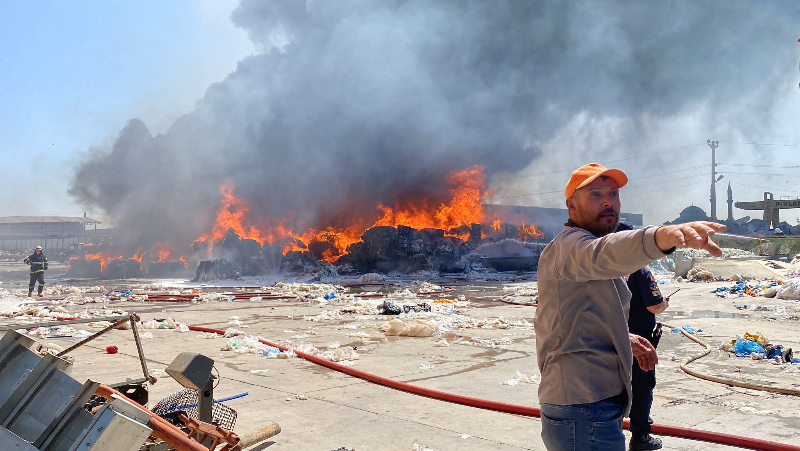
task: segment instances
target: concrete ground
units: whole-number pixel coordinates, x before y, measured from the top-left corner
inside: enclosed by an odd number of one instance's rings
[[[415,442],[433,450],[543,450],[539,420],[447,403],[389,389],[298,359],[268,359],[258,355],[222,351],[228,338],[202,338],[200,333],[159,329],[150,331],[154,337],[143,341],[150,370],[163,370],[180,351],[198,352],[213,358],[220,377],[215,399],[246,392],[250,395],[225,403],[239,413],[235,431],[241,434],[272,422],[280,423],[282,433],[253,450],[334,450],[342,447],[361,451],[412,450]],[[447,281],[457,289],[446,298],[466,297],[470,306],[457,309],[460,316],[491,321],[502,316],[516,328],[459,327],[444,335],[450,346],[435,347],[440,335],[426,338],[386,337],[374,328],[388,321],[386,316],[344,313],[339,320],[307,321],[304,317],[344,308],[349,302],[322,304],[294,301],[245,301],[190,304],[111,302],[106,306],[137,313],[145,320],[170,317],[180,323],[226,329],[231,316],[238,316],[244,325],[236,328],[281,343],[309,343],[323,350],[331,341],[355,347],[361,357],[352,364],[358,369],[414,385],[477,398],[538,407],[536,383],[502,384],[519,372],[536,377],[535,331],[520,320],[532,323],[536,307],[508,305],[497,300],[510,281]],[[680,370],[679,361],[703,348],[680,335],[666,330],[659,349],[658,381],[652,415],[655,422],[796,444],[796,431],[800,429],[800,400],[796,397],[730,387],[694,378]],[[800,390],[800,374],[786,372],[769,362],[737,358],[715,348],[746,332],[762,332],[771,342],[800,350],[799,302],[760,298],[721,299],[709,291],[732,283],[669,283],[661,286],[665,294],[681,287],[660,321],[703,329],[699,336],[716,350],[690,367],[720,376]],[[82,383],[87,377],[108,384],[142,376],[131,331],[114,331],[72,352],[75,359],[72,375]],[[663,436],[665,450],[723,450],[731,447]],[[150,390],[151,407],[160,399],[182,388],[172,379],[163,375]],[[507,346],[488,348],[455,343],[478,337],[483,340],[512,340]],[[72,312],[96,309],[100,304],[65,306]],[[759,311],[737,309],[736,304],[761,304]],[[108,345],[120,347],[118,354],[105,354]],[[75,339],[47,340],[64,346]],[[353,334],[369,333],[367,344]],[[431,302],[440,296],[430,296],[419,301]]]

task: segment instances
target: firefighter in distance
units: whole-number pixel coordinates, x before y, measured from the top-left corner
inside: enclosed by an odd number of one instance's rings
[[[38,245],[35,248],[34,253],[24,259],[24,263],[30,265],[30,277],[28,297],[31,297],[36,282],[38,281],[38,296],[43,298],[44,280],[44,271],[48,270],[48,262],[47,258],[42,251],[42,246]]]

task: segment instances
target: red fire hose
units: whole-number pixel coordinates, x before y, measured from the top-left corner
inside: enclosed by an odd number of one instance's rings
[[[525,416],[540,417],[540,408],[504,403],[443,392],[408,384],[335,363],[300,351],[294,351],[299,357],[316,364],[371,382],[401,391],[462,405]],[[651,424],[652,433],[721,444],[760,451],[800,451],[799,446],[717,432],[700,430],[676,426]],[[189,439],[173,426],[153,413],[150,426],[156,436],[181,450],[208,451],[204,447]],[[191,331],[208,332],[224,335],[225,331],[218,329],[195,326],[188,326]],[[105,397],[103,393],[110,395],[118,392],[101,384],[96,394]],[[259,342],[286,352],[288,348],[262,338]],[[630,420],[624,419],[623,428],[628,429]],[[174,445],[179,441],[183,447]]]
[[[494,401],[475,398],[433,390],[401,382],[342,365],[305,353],[294,350],[298,357],[319,365],[371,382],[398,390],[448,402],[490,410],[526,416],[540,417],[540,409],[533,407],[503,403]],[[703,441],[762,451],[800,451],[800,446],[792,445],[723,433],[659,424],[651,424],[652,432],[658,434]],[[195,326],[188,326],[191,331],[209,332],[224,335],[225,331],[217,329]],[[259,340],[264,344],[287,352],[288,348],[264,339]],[[623,428],[628,429],[630,420],[624,419]]]

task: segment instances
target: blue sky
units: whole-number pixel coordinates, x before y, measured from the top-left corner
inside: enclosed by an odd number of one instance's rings
[[[79,215],[82,211],[66,192],[76,164],[91,146],[108,146],[130,118],[141,117],[153,133],[164,132],[177,117],[190,112],[209,86],[236,69],[237,61],[257,51],[243,30],[233,27],[229,17],[239,0],[36,1],[2,0],[0,4],[0,157],[5,169],[0,180],[0,215]],[[695,170],[670,175],[680,190],[665,191],[660,201],[671,200],[654,208],[650,186],[647,196],[628,196],[625,210],[645,213],[645,221],[653,224],[676,218],[682,207],[693,203],[708,211],[708,168],[698,167],[710,163],[705,138],[726,141],[761,141],[800,142],[800,128],[796,127],[800,102],[796,82],[797,61],[779,61],[792,81],[785,86],[768,86],[763,89],[787,91],[763,136],[740,136],[736,124],[719,124],[719,133],[711,133],[696,117],[713,115],[714,105],[689,105],[683,113],[657,125],[664,139],[646,145],[655,152],[700,142],[699,146],[681,150],[669,165],[672,171]],[[585,159],[602,134],[611,143],[627,139],[615,118],[588,118],[580,116],[550,143],[543,146],[544,155],[506,182],[495,180],[507,202],[562,208],[564,202],[557,195],[529,196],[528,194],[561,190],[564,174],[552,172],[563,167],[563,149],[570,149],[578,159]],[[718,214],[726,217],[725,190],[729,180],[733,181],[735,200],[759,200],[766,188],[778,195],[798,195],[799,178],[795,165],[798,146],[788,147],[725,143],[718,150],[718,163],[740,165],[766,163],[779,168],[759,169],[723,165],[718,169],[727,176],[718,186]],[[640,160],[619,162],[622,169],[641,172]],[[794,224],[800,209],[782,213],[782,218]],[[698,183],[683,188],[684,176],[695,176]],[[119,177],[138,177],[121,166]],[[756,174],[791,173],[789,177]],[[655,164],[652,171],[666,172]],[[625,156],[609,155],[608,161]],[[749,213],[735,211],[736,218]],[[720,83],[725,83],[725,74],[720,74]]]
[[[162,132],[180,115],[189,112],[211,83],[218,81],[234,70],[238,61],[255,50],[245,33],[231,24],[228,16],[238,2],[226,0],[122,1],[37,1],[5,0],[0,3],[0,155],[4,164],[4,177],[0,178],[0,215],[78,214],[81,210],[66,193],[75,163],[91,145],[109,145],[125,122],[134,117],[141,117],[154,132]],[[136,177],[123,169],[119,168],[121,177]]]

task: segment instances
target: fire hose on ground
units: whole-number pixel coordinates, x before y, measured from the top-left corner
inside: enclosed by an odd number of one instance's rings
[[[698,344],[704,347],[704,351],[686,358],[681,362],[680,367],[685,373],[698,378],[726,385],[743,388],[770,392],[788,395],[800,396],[800,390],[796,389],[777,387],[739,381],[703,373],[689,368],[688,365],[693,362],[710,354],[713,348],[709,345],[685,330],[662,322],[664,327],[675,329],[679,329],[683,335]]]
[[[401,391],[462,405],[524,416],[540,417],[540,408],[510,404],[470,397],[438,391],[408,384],[335,363],[300,351],[294,351],[298,357],[313,363],[371,382]],[[668,425],[652,424],[652,433],[709,442],[762,451],[800,451],[800,446],[791,445],[735,435]],[[774,387],[746,383],[704,374],[688,368],[688,364],[711,353],[711,347],[681,329],[685,336],[707,348],[702,352],[686,359],[681,363],[681,369],[690,375],[719,383],[757,390],[776,391]],[[247,434],[250,441],[262,436],[266,437],[252,443],[256,443],[272,436],[267,436],[275,424]],[[190,330],[225,335],[225,330],[195,326],[188,326]],[[261,338],[260,343],[288,352],[288,348]],[[172,428],[163,433],[174,435],[178,429],[162,419],[163,423]],[[188,447],[180,449],[193,450],[206,450],[203,446],[199,448]],[[625,429],[629,428],[629,419],[622,422]],[[796,391],[784,394],[798,394]],[[162,423],[155,420],[157,425]],[[672,326],[665,324],[666,328]],[[173,439],[171,435],[167,437]]]
[[[685,336],[696,343],[706,348],[699,353],[690,356],[684,359],[680,364],[681,370],[690,375],[701,379],[730,386],[794,396],[800,396],[800,390],[796,389],[777,387],[746,382],[739,381],[732,379],[708,374],[689,368],[689,364],[712,353],[713,348],[709,345],[690,333],[683,329],[666,323],[662,323],[663,326],[672,329],[678,329]],[[536,304],[521,303],[508,300],[505,297],[498,300],[507,304],[527,306],[536,306]]]
[[[299,357],[310,362],[371,382],[401,391],[462,405],[524,416],[540,417],[540,409],[533,407],[511,404],[448,393],[416,386],[373,374],[346,366],[295,350],[295,354]],[[709,442],[762,451],[800,451],[800,446],[781,443],[729,434],[668,425],[652,424],[652,433]],[[195,326],[189,326],[190,330],[201,332],[209,332],[224,335],[225,331],[218,329]],[[272,342],[260,337],[260,343],[285,351],[290,349]],[[623,423],[623,428],[627,429],[630,421],[626,419]]]

